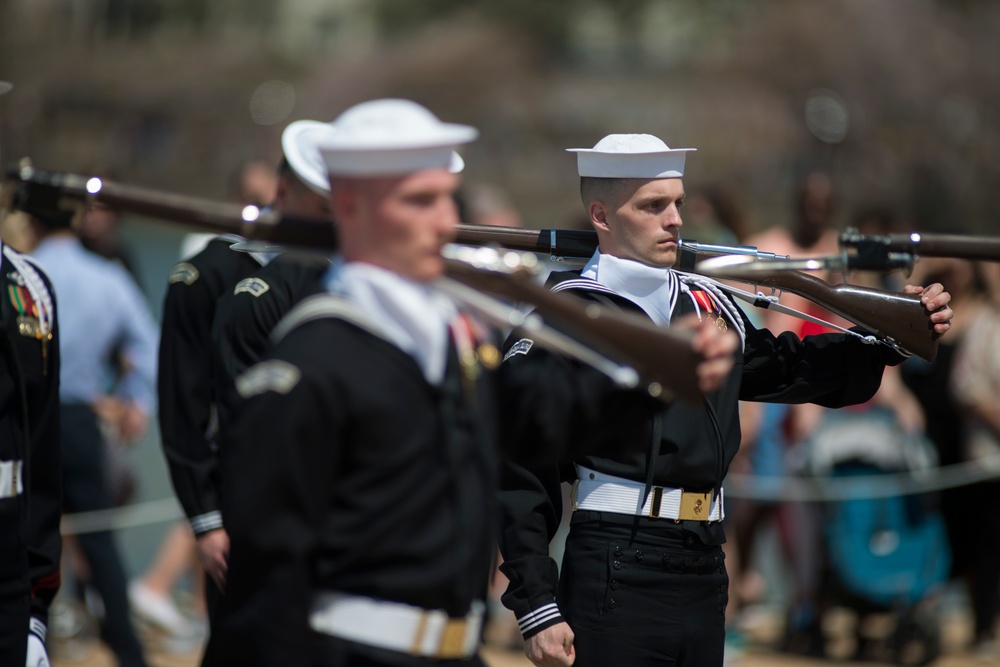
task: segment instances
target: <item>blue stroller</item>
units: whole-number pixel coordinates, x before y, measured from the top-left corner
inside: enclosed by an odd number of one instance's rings
[[[874,409],[828,412],[808,447],[810,473],[832,477],[835,487],[859,492],[842,494],[844,499],[825,501],[822,510],[822,540],[826,557],[824,582],[820,590],[819,609],[837,605],[849,608],[862,617],[872,614],[889,614],[895,621],[895,628],[884,637],[874,639],[864,636],[858,623],[852,658],[918,665],[931,663],[940,653],[940,637],[935,598],[949,576],[951,559],[945,526],[933,494],[889,495],[895,490],[884,480],[887,473],[917,473],[936,464],[933,447],[922,438],[903,435],[890,412]]]

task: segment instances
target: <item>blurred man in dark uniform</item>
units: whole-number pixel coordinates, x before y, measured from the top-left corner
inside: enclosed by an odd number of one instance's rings
[[[112,405],[118,418],[116,425],[123,439],[132,443],[142,436],[154,405],[157,333],[154,321],[142,294],[124,268],[84,249],[71,227],[74,213],[61,209],[57,188],[21,185],[14,205],[29,214],[40,240],[32,254],[45,267],[59,298],[60,405],[63,506],[68,513],[106,510],[114,506],[105,457],[106,446],[99,422],[98,411]],[[92,584],[100,596],[104,611],[100,634],[124,667],[145,666],[142,648],[132,626],[126,592],[124,568],[112,533],[106,530],[81,534],[76,537],[86,562]],[[113,387],[108,387],[107,378],[113,373],[117,379]]]
[[[212,371],[214,363],[211,339],[211,329],[219,297],[232,291],[239,282],[273,258],[267,253],[232,251],[231,244],[245,240],[233,234],[213,239],[203,251],[173,268],[165,298],[161,337],[159,386],[161,437],[175,491],[196,536],[199,559],[213,583],[205,588],[210,614],[225,583],[228,542],[219,505],[216,399]],[[329,217],[328,184],[321,159],[310,143],[310,136],[326,124],[313,121],[295,121],[285,129],[282,136],[283,158],[274,208],[285,215],[325,219]]]
[[[0,355],[0,467],[0,665],[49,667],[45,645],[49,607],[60,585],[60,551],[61,481],[59,393],[60,359],[56,305],[50,281],[37,264],[0,241],[0,274],[4,290],[0,298],[0,325],[4,333],[3,349]]]
[[[280,320],[302,299],[322,291],[321,278],[331,265],[327,256],[285,253],[253,272],[220,297],[212,329],[213,358],[215,365],[213,372],[219,404],[220,430],[224,430],[228,421],[230,408],[227,404],[236,377],[263,358],[271,349],[271,333]]]
[[[512,461],[505,471],[501,489],[503,571],[511,582],[502,600],[518,616],[528,656],[536,665],[722,665],[728,582],[721,545],[724,541],[722,481],[740,443],[738,400],[814,402],[831,408],[863,402],[877,391],[884,366],[901,363],[904,357],[890,348],[872,345],[842,333],[799,338],[755,329],[715,281],[671,269],[678,253],[685,149],[672,149],[652,135],[609,135],[591,149],[577,149],[582,198],[601,246],[581,272],[553,273],[548,280],[554,289],[644,315],[665,326],[693,313],[702,323],[738,332],[741,344],[732,370],[719,390],[706,395],[701,408],[675,402],[651,415],[644,405],[599,406],[597,419],[632,422],[628,428],[593,429],[578,436],[593,449],[606,439],[644,454],[578,457],[547,467]],[[565,373],[566,361],[523,340],[511,345],[504,363],[510,373]],[[561,515],[560,484],[575,483],[574,513],[560,573],[547,550]],[[950,328],[949,295],[936,285],[923,291],[926,306],[939,334]],[[512,433],[517,441],[544,444],[545,432],[525,428]],[[551,416],[555,424],[570,419]]]

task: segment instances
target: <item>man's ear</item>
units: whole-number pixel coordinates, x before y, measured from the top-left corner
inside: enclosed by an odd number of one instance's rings
[[[340,221],[352,218],[358,206],[358,195],[356,188],[343,186],[334,187],[331,183],[331,206],[334,219]]]
[[[593,227],[598,231],[606,232],[610,231],[610,223],[607,214],[607,208],[603,202],[599,201],[592,201],[589,205],[588,210],[590,221]]]
[[[281,210],[286,206],[289,195],[291,189],[291,185],[287,177],[282,176],[278,180],[275,195],[275,203],[278,209]]]

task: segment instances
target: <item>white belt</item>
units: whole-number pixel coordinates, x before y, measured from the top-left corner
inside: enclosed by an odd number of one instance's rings
[[[485,606],[481,601],[474,602],[470,613],[462,618],[451,618],[444,610],[429,610],[405,604],[335,592],[325,592],[317,597],[310,615],[310,625],[316,631],[355,642],[412,655],[441,659],[464,659],[472,657],[476,652],[481,633]]]
[[[646,488],[644,483],[598,472],[577,464],[578,480],[574,487],[573,510],[590,510],[676,520],[711,521],[720,521],[725,517],[722,491],[716,496],[713,491],[703,492],[689,492],[679,488],[653,486],[644,503],[641,497]]]
[[[0,498],[11,498],[19,495],[23,493],[23,460],[11,460],[9,461],[0,461]]]

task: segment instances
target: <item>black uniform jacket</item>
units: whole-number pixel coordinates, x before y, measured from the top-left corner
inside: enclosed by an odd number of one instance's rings
[[[261,264],[255,255],[234,251],[229,248],[239,237],[224,236],[210,241],[204,250],[190,259],[175,266],[171,273],[164,304],[158,368],[159,419],[162,443],[175,491],[196,535],[220,527],[217,469],[218,463],[214,440],[215,425],[213,412],[216,399],[212,375],[213,355],[210,333],[219,297]]]
[[[0,273],[3,293],[0,297],[0,326],[5,334],[0,359],[0,461],[23,461],[23,494],[0,499],[0,599],[31,594],[31,615],[46,624],[49,606],[59,587],[61,492],[61,463],[59,441],[59,377],[60,369],[58,327],[53,316],[53,337],[44,341],[39,337],[38,320],[33,315],[33,301],[18,270],[4,253]],[[49,293],[56,307],[51,285],[37,265],[33,265]]]
[[[558,580],[557,564],[548,556],[548,544],[559,524],[562,513],[560,483],[575,481],[574,462],[598,471],[644,483],[652,460],[652,484],[694,491],[719,490],[740,442],[738,400],[790,403],[810,402],[832,408],[865,402],[878,390],[884,366],[901,363],[904,357],[884,346],[867,344],[848,334],[821,334],[801,340],[791,332],[776,336],[765,329],[756,329],[737,308],[746,332],[744,349],[737,353],[733,370],[721,389],[705,397],[704,405],[695,408],[676,401],[650,412],[648,401],[628,400],[615,405],[603,404],[594,408],[610,426],[578,428],[572,419],[553,418],[550,430],[522,429],[507,432],[522,446],[534,440],[534,448],[545,448],[544,438],[570,438],[579,441],[576,450],[607,451],[611,442],[619,446],[614,456],[589,455],[565,461],[560,465],[536,465],[513,456],[504,466],[501,482],[501,548],[504,558],[502,569],[511,582],[502,601],[521,619],[554,601]],[[572,376],[574,362],[534,346],[525,354],[507,354],[504,371],[510,374]],[[566,290],[583,298],[612,303],[627,311],[643,312],[637,305],[622,296],[581,287]],[[684,522],[682,528],[696,533],[706,545],[725,542],[721,523]],[[695,311],[691,298],[679,297],[672,320]],[[576,272],[552,273],[549,285],[580,278]],[[599,512],[602,521],[634,523],[634,517]],[[533,627],[528,636],[563,620],[557,616]],[[664,525],[663,519],[639,519],[639,525],[651,528]],[[653,444],[654,419],[660,419],[660,440]],[[506,347],[515,346],[518,336],[513,336]]]
[[[228,409],[227,400],[230,396],[234,378],[262,359],[272,348],[271,333],[280,320],[301,300],[320,291],[320,280],[330,265],[326,258],[310,256],[294,257],[286,254],[278,257],[248,275],[219,298],[211,331],[215,382],[219,413],[220,431],[226,427]]]
[[[513,409],[518,396],[531,397],[524,387],[506,386],[502,377],[479,364],[471,369],[459,364],[455,340],[451,343],[445,379],[440,387],[428,383],[414,358],[369,329],[340,317],[323,317],[301,324],[283,337],[269,357],[239,377],[235,385],[243,400],[236,403],[231,428],[223,432],[224,511],[231,542],[228,582],[222,616],[207,652],[227,664],[309,664],[317,635],[307,627],[309,605],[319,590],[341,591],[465,616],[473,601],[484,599],[495,554],[499,411],[498,392],[502,390],[504,410]],[[329,294],[304,300],[293,313],[302,312]],[[532,421],[545,422],[544,405],[536,404]],[[524,382],[542,385],[546,379],[522,375]],[[600,384],[587,368],[588,388]],[[561,450],[549,453],[549,460],[561,458]],[[608,395],[619,393],[608,381]],[[588,411],[573,405],[582,416]]]

